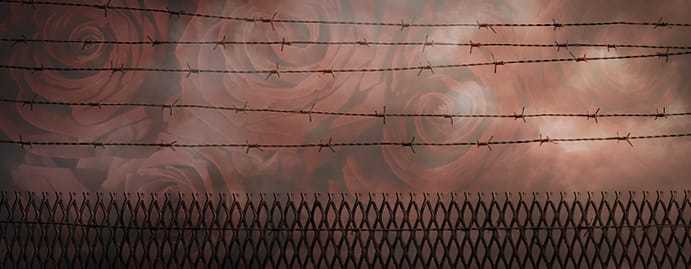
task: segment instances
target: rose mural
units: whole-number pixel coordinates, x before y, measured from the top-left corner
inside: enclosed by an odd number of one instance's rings
[[[141,108],[99,107],[56,107],[21,104],[13,105],[5,104],[6,118],[11,120],[2,125],[3,132],[9,137],[30,140],[57,140],[62,139],[88,141],[134,141],[156,136],[156,114]],[[3,94],[23,100],[38,100],[87,103],[108,102],[112,103],[142,101],[162,94],[146,93],[155,90],[159,76],[138,72],[119,72],[99,71],[81,72],[41,71],[35,72],[13,71],[9,74],[9,90]],[[140,40],[149,37],[167,39],[168,16],[143,16],[134,12],[110,11],[107,17],[101,12],[85,12],[79,17],[63,9],[38,8],[34,10],[25,6],[10,6],[10,16],[7,23],[12,29],[24,29],[26,39],[66,39],[86,41],[105,40]],[[56,190],[91,191],[102,190],[97,182],[104,180],[108,162],[118,155],[128,158],[145,157],[147,152],[113,148],[48,148],[28,148],[21,167],[13,172],[14,184],[29,190],[47,190],[44,185],[64,186],[67,182],[74,182],[79,188],[54,187]],[[9,64],[71,67],[154,66],[164,54],[164,49],[146,46],[114,46],[90,43],[62,45],[36,43],[12,44],[12,52],[6,59]],[[162,3],[150,1],[146,4],[160,7]],[[124,1],[125,5],[138,5],[137,1]],[[46,177],[36,177],[35,172],[46,173]],[[27,178],[43,178],[43,181],[32,181]],[[70,167],[62,167],[66,161]]]
[[[369,103],[382,103],[376,88],[382,84],[361,73],[348,73],[280,74],[280,69],[327,69],[348,67],[361,68],[376,66],[381,58],[377,48],[365,49],[352,46],[333,46],[286,44],[282,46],[230,45],[223,47],[177,47],[178,61],[195,66],[208,66],[227,69],[274,69],[278,65],[279,74],[258,74],[217,76],[213,75],[193,77],[182,81],[183,101],[242,107],[317,110],[356,110],[368,107]],[[184,120],[174,133],[183,133],[185,138],[197,141],[248,141],[254,143],[300,143],[314,141],[324,137],[331,126],[344,124],[355,125],[367,124],[329,117],[317,116],[292,116],[269,114],[252,114],[229,112],[190,111],[191,117],[198,120],[188,122]],[[294,41],[365,40],[372,35],[377,29],[358,29],[344,26],[295,24],[227,21],[200,21],[192,21],[180,39],[196,40],[257,41]],[[248,184],[254,184],[258,181],[266,182],[266,186],[278,191],[298,190],[307,191],[315,170],[321,165],[319,160],[309,153],[295,150],[254,150],[247,152],[243,149],[231,149],[219,157],[234,164],[226,176],[248,178]],[[336,16],[350,16],[341,1],[300,1],[300,5],[289,1],[278,4],[271,1],[263,1],[248,3],[231,3],[221,6],[212,1],[204,1],[199,3],[199,10],[205,12],[220,8],[229,15],[268,18],[276,14],[282,18],[303,17],[327,19]],[[350,9],[365,10],[370,3],[361,1],[351,3]],[[185,130],[210,129],[211,134],[200,134]],[[338,139],[353,138],[349,132],[339,134]]]
[[[158,13],[110,11],[107,19],[99,9],[68,9],[39,6],[1,5],[0,28],[5,36],[50,39],[145,41],[150,40],[209,41],[287,41],[284,45],[231,44],[224,46],[204,45],[115,46],[92,44],[7,44],[2,62],[20,65],[80,67],[124,66],[279,71],[272,74],[182,74],[151,72],[113,72],[3,71],[4,96],[18,99],[78,102],[124,102],[179,103],[260,108],[295,109],[369,113],[387,108],[387,113],[435,113],[504,114],[519,113],[524,105],[528,112],[592,112],[597,106],[608,112],[651,112],[664,106],[671,111],[688,111],[687,79],[683,76],[689,60],[679,57],[666,64],[663,59],[514,65],[481,67],[397,72],[287,74],[280,70],[360,68],[448,64],[534,58],[569,57],[568,52],[545,48],[475,48],[471,55],[467,47],[419,46],[390,46],[293,44],[289,41],[422,41],[428,38],[438,42],[506,42],[551,43],[555,41],[682,44],[689,41],[674,31],[619,27],[552,29],[484,28],[410,28],[262,22],[264,18],[409,22],[531,22],[604,20],[609,18],[596,10],[617,9],[612,18],[650,20],[646,12],[620,9],[624,2],[600,3],[465,1],[195,1],[180,8],[192,12],[257,18],[256,22],[170,16]],[[30,190],[159,192],[164,191],[201,192],[210,191],[264,192],[277,191],[408,191],[565,190],[624,186],[624,177],[641,186],[648,184],[642,177],[660,177],[664,186],[679,186],[681,181],[673,180],[684,158],[664,159],[666,153],[684,157],[687,149],[671,141],[639,144],[633,150],[618,144],[500,145],[488,147],[356,147],[329,149],[205,148],[196,149],[148,148],[32,147],[21,151],[9,146],[2,166],[12,178],[11,187]],[[376,141],[458,142],[534,138],[541,134],[559,137],[605,136],[630,130],[642,134],[684,131],[688,124],[682,121],[637,119],[603,120],[598,124],[582,119],[529,119],[455,118],[452,126],[450,118],[388,118],[385,126],[380,118],[343,117],[181,109],[168,110],[127,107],[68,107],[3,104],[0,127],[4,136],[12,139],[135,142],[300,144],[306,143]],[[574,55],[607,56],[654,52],[630,49],[618,50],[571,48]],[[182,7],[173,1],[122,1],[112,4],[161,9]],[[663,4],[653,12],[669,15],[668,20],[684,22],[683,12]]]

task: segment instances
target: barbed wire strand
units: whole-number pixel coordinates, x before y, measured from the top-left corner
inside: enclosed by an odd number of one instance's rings
[[[213,45],[215,49],[220,46],[224,47],[228,45],[268,45],[266,46],[278,45],[282,47],[296,45],[321,45],[328,46],[333,45],[374,46],[420,46],[424,48],[434,46],[479,47],[523,47],[556,48],[582,47],[615,49],[620,48],[663,49],[669,49],[690,50],[691,46],[669,45],[623,44],[617,43],[561,43],[557,42],[551,43],[506,43],[456,42],[436,42],[427,40],[423,42],[418,41],[404,42],[364,41],[321,41],[299,40],[289,40],[283,39],[279,41],[229,41],[224,38],[216,41],[183,41],[159,40],[147,37],[148,40],[130,41],[106,40],[84,40],[62,39],[42,39],[21,37],[15,38],[0,38],[0,41],[15,44],[37,43],[44,44],[56,44],[79,45],[84,48],[94,45],[131,45],[136,46],[143,45],[155,47],[161,45]]]
[[[583,22],[565,23],[561,23],[554,20],[550,23],[482,23],[478,21],[474,23],[422,23],[406,22],[404,19],[399,22],[361,21],[335,20],[299,19],[283,19],[277,17],[278,13],[274,13],[271,17],[248,17],[216,15],[186,11],[182,10],[174,11],[169,9],[111,5],[113,4],[107,0],[101,4],[89,3],[64,2],[24,0],[1,0],[0,3],[21,4],[34,8],[39,5],[50,6],[59,6],[71,8],[89,8],[103,11],[106,18],[109,11],[120,10],[125,11],[146,12],[167,14],[173,18],[182,16],[223,20],[237,21],[255,23],[265,23],[271,25],[272,29],[275,29],[275,23],[308,24],[344,25],[367,26],[392,27],[400,28],[401,32],[409,28],[418,27],[430,28],[439,27],[469,27],[481,29],[487,29],[497,33],[494,28],[501,27],[505,28],[514,27],[524,28],[529,27],[546,27],[556,29],[564,27],[579,27],[612,26],[618,25],[623,26],[641,26],[645,27],[649,26],[655,29],[661,28],[680,27],[691,27],[691,23],[672,23],[664,21],[663,18],[653,22],[618,21]]]
[[[227,69],[199,69],[191,68],[188,63],[187,69],[181,68],[161,68],[129,66],[122,64],[119,67],[111,62],[111,67],[70,67],[44,66],[12,65],[4,64],[0,65],[0,69],[22,70],[35,72],[48,71],[75,72],[95,72],[106,71],[114,73],[135,72],[156,72],[187,73],[188,77],[194,74],[206,73],[227,74],[267,74],[266,80],[274,77],[279,79],[281,74],[300,74],[311,73],[330,74],[335,76],[335,73],[385,72],[404,71],[418,70],[421,72],[425,70],[444,69],[484,66],[493,66],[515,64],[551,63],[564,62],[581,62],[611,60],[636,59],[645,58],[661,58],[668,62],[670,56],[678,56],[691,54],[691,51],[671,52],[667,51],[662,53],[616,56],[594,57],[548,58],[538,59],[528,59],[504,61],[497,61],[454,64],[438,65],[405,66],[401,67],[359,68],[325,69],[297,69],[281,70],[279,65],[277,64],[275,69],[261,69],[249,70]]]
[[[173,109],[194,109],[265,113],[292,114],[312,116],[317,115],[345,117],[370,118],[394,117],[403,118],[442,118],[446,119],[453,118],[495,118],[518,119],[525,120],[529,118],[560,117],[573,117],[590,119],[622,117],[637,117],[652,118],[656,119],[661,118],[672,117],[691,116],[691,112],[670,113],[664,108],[653,113],[600,113],[599,109],[592,113],[525,113],[525,107],[520,113],[506,114],[473,114],[451,113],[444,114],[440,113],[368,113],[346,112],[315,110],[313,108],[309,110],[299,109],[251,108],[246,103],[242,106],[222,106],[178,103],[178,100],[170,104],[152,103],[126,103],[90,102],[75,102],[45,101],[33,99],[29,100],[25,100],[5,98],[0,98],[0,102],[28,106],[31,110],[36,105],[59,106],[82,107],[89,107],[98,109],[104,107],[131,107],[160,108],[162,111],[167,109],[171,110],[171,115]]]
[[[18,145],[23,149],[35,146],[87,146],[96,148],[115,147],[148,147],[169,148],[173,150],[177,148],[242,148],[246,149],[246,153],[253,149],[261,150],[264,149],[282,149],[315,148],[319,149],[328,148],[333,151],[337,147],[361,147],[394,146],[409,148],[414,152],[414,147],[418,146],[433,147],[443,147],[466,146],[486,147],[492,151],[492,145],[533,144],[538,143],[542,145],[546,143],[573,142],[609,141],[626,142],[632,146],[632,140],[644,140],[670,138],[691,137],[691,133],[662,134],[657,135],[632,136],[628,133],[624,135],[601,137],[561,138],[553,138],[540,136],[539,138],[519,140],[513,140],[493,141],[493,136],[484,141],[478,140],[474,142],[452,142],[446,143],[424,142],[416,142],[414,137],[409,141],[400,142],[388,141],[334,143],[332,138],[326,143],[286,144],[252,144],[248,141],[245,143],[215,143],[193,144],[181,144],[176,141],[170,142],[148,143],[124,142],[91,142],[69,141],[34,141],[24,140],[20,135],[19,140],[5,139],[0,140],[0,144],[13,144]]]

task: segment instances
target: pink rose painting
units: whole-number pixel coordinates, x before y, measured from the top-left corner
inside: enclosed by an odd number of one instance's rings
[[[111,5],[134,7],[141,10],[103,9],[88,1],[73,1],[83,6],[0,3],[0,57],[3,67],[31,66],[35,69],[0,68],[0,140],[7,142],[0,144],[0,187],[5,190],[48,191],[169,192],[300,192],[567,191],[672,189],[689,188],[691,138],[679,137],[628,141],[598,141],[485,145],[487,141],[528,140],[540,137],[569,138],[682,134],[691,132],[689,116],[667,117],[517,117],[447,117],[443,114],[510,115],[549,113],[620,113],[691,112],[690,79],[691,58],[687,55],[662,56],[682,49],[616,47],[612,44],[691,47],[690,27],[611,25],[573,27],[483,27],[484,23],[498,24],[627,21],[689,23],[689,10],[681,0],[653,4],[642,1],[510,1],[448,0],[432,1],[300,0],[220,1],[114,0]],[[368,117],[175,107],[181,104],[275,110],[325,111],[347,113],[386,114],[435,114],[439,117]],[[409,23],[421,24],[470,23],[472,27],[412,27],[295,22],[304,20]],[[451,146],[426,146],[422,145],[323,147],[331,139],[332,143],[404,142],[423,143],[473,142],[477,145]],[[332,72],[328,70],[428,66],[437,68],[373,72]],[[658,53],[658,58],[578,61],[579,57],[610,57]],[[538,63],[500,64],[505,61],[574,57],[574,61]],[[479,43],[546,44],[542,46],[452,46],[443,43]],[[87,142],[83,145],[28,145],[27,141]],[[253,145],[318,144],[322,147],[274,148]],[[233,147],[183,147],[192,144],[247,144]],[[177,12],[225,16],[231,20],[181,15]],[[486,62],[494,64],[449,68],[443,65]],[[242,70],[251,72],[210,73],[193,70]],[[99,143],[160,144],[146,147]],[[151,106],[98,105],[103,104],[158,104]],[[310,73],[281,72],[291,70],[322,70]],[[117,70],[126,67],[158,70]],[[606,46],[568,46],[576,43]],[[97,41],[122,41],[119,45]],[[44,70],[40,67],[66,68]]]

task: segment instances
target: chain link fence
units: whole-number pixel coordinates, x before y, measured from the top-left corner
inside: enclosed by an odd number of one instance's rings
[[[390,268],[665,268],[687,268],[691,261],[691,191],[678,192],[544,193],[493,193],[319,194],[170,194],[76,193],[40,193],[0,192],[0,268],[47,267],[153,267],[308,268]]]

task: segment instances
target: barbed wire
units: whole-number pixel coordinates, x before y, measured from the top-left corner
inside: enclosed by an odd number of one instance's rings
[[[506,114],[485,114],[441,113],[387,113],[385,108],[380,112],[367,113],[314,110],[314,105],[310,110],[298,109],[252,108],[246,103],[242,106],[222,106],[195,104],[188,104],[178,103],[178,99],[171,104],[149,103],[126,103],[90,102],[65,102],[57,101],[27,100],[4,98],[0,98],[0,102],[16,104],[20,104],[32,110],[37,105],[62,106],[89,107],[99,109],[103,107],[131,107],[160,108],[162,111],[169,110],[172,117],[174,109],[192,109],[215,110],[241,112],[271,113],[286,114],[307,115],[310,122],[313,115],[365,118],[438,118],[449,119],[453,126],[453,118],[497,118],[512,119],[516,120],[520,119],[525,122],[529,118],[562,117],[571,117],[593,119],[597,122],[599,118],[632,117],[654,118],[655,119],[680,116],[691,116],[691,112],[686,112],[670,113],[664,108],[653,113],[601,113],[599,108],[591,113],[526,113],[525,106],[520,113]]]
[[[30,6],[34,9],[37,5],[52,6],[59,6],[71,8],[88,8],[100,10],[104,12],[104,16],[107,17],[109,11],[120,10],[125,11],[146,12],[167,14],[172,18],[177,18],[182,16],[256,23],[264,23],[270,25],[275,31],[275,23],[308,24],[345,25],[389,27],[393,27],[400,28],[402,31],[408,28],[462,27],[466,27],[491,30],[496,33],[495,28],[499,27],[504,28],[514,27],[521,28],[534,27],[558,29],[564,27],[580,27],[613,26],[617,25],[624,26],[650,26],[654,28],[675,27],[691,27],[691,23],[670,23],[661,18],[655,22],[617,21],[583,22],[561,23],[554,19],[551,23],[482,23],[478,21],[474,23],[415,23],[411,21],[407,22],[404,19],[399,22],[361,21],[335,20],[297,19],[284,19],[278,18],[278,12],[273,13],[272,17],[248,17],[216,15],[192,12],[181,10],[174,11],[169,9],[155,8],[148,8],[128,6],[119,6],[111,4],[112,0],[108,0],[101,4],[92,4],[86,3],[22,0],[0,0],[0,3],[19,4]]]
[[[408,148],[415,154],[415,146],[432,147],[443,147],[466,146],[486,147],[492,151],[492,145],[533,144],[538,143],[542,145],[546,143],[573,142],[614,141],[620,142],[623,141],[633,146],[632,140],[644,140],[668,138],[691,137],[691,133],[662,134],[658,135],[631,136],[631,132],[625,135],[621,135],[605,137],[558,138],[543,137],[542,135],[535,139],[513,140],[494,141],[492,137],[484,141],[478,140],[474,142],[452,142],[446,143],[424,142],[416,142],[415,137],[408,141],[399,141],[349,142],[339,143],[333,141],[333,137],[329,138],[327,142],[300,144],[253,144],[248,141],[245,143],[214,143],[192,144],[181,144],[176,141],[169,142],[149,143],[123,142],[94,142],[66,141],[32,141],[24,140],[20,135],[19,140],[5,139],[0,139],[0,144],[12,144],[19,145],[21,149],[34,146],[87,146],[96,148],[115,147],[148,147],[169,148],[173,150],[177,148],[244,148],[246,153],[253,149],[261,151],[264,149],[287,149],[316,148],[320,151],[323,149],[329,149],[334,153],[336,147],[372,147],[395,146]]]
[[[216,41],[186,41],[160,40],[147,37],[147,40],[129,41],[107,40],[89,40],[28,38],[24,37],[13,38],[5,37],[0,39],[0,41],[12,43],[13,45],[31,43],[80,45],[83,49],[95,45],[129,45],[138,46],[143,45],[155,47],[161,45],[212,45],[214,49],[218,47],[225,47],[229,45],[252,45],[281,46],[282,51],[286,46],[303,45],[319,45],[328,46],[333,45],[372,46],[421,46],[424,50],[426,47],[441,46],[470,47],[526,47],[549,48],[562,48],[579,47],[602,48],[612,49],[623,48],[660,49],[690,50],[691,46],[669,45],[623,44],[619,43],[571,43],[567,42],[561,43],[557,42],[551,43],[500,43],[464,42],[436,42],[432,40],[403,42],[368,41],[364,40],[348,41],[322,41],[300,40],[285,40],[287,39],[268,41],[232,41],[228,40],[224,37]]]
[[[194,74],[206,73],[227,74],[267,74],[266,79],[273,77],[280,78],[280,74],[302,74],[309,73],[330,74],[335,77],[335,73],[358,73],[381,72],[407,71],[418,70],[418,75],[427,70],[434,72],[434,69],[446,69],[467,67],[488,66],[494,66],[495,74],[497,66],[502,66],[512,64],[548,63],[565,62],[581,62],[611,60],[633,59],[646,58],[661,58],[668,62],[670,56],[678,56],[691,54],[691,51],[672,52],[666,51],[666,52],[651,54],[596,57],[577,57],[572,54],[570,58],[556,58],[528,59],[504,61],[499,61],[495,59],[489,62],[482,62],[440,65],[434,65],[430,64],[417,66],[368,68],[317,69],[295,69],[281,70],[277,63],[275,69],[259,69],[249,70],[227,69],[202,69],[192,68],[188,63],[186,69],[182,68],[163,68],[128,66],[121,64],[119,67],[111,62],[111,67],[68,67],[46,66],[42,64],[38,66],[18,65],[12,65],[4,64],[0,65],[0,69],[20,70],[36,72],[49,71],[74,72],[97,72],[106,71],[114,73],[137,72],[156,72],[187,73],[189,77]]]

